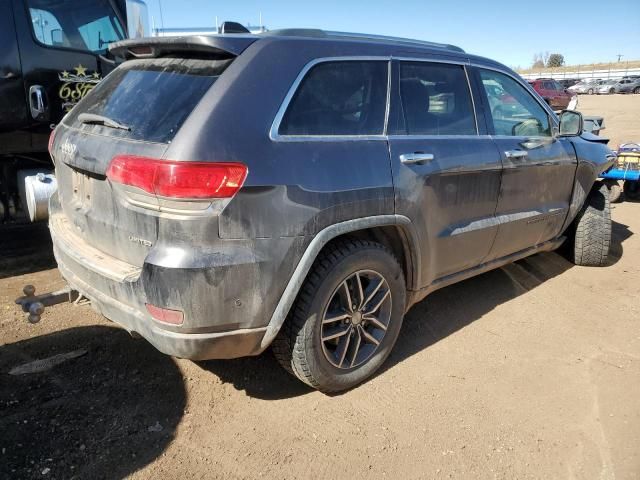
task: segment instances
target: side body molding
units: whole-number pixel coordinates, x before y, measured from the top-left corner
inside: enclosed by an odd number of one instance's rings
[[[268,324],[266,332],[261,343],[261,350],[266,349],[275,338],[283,324],[308,273],[321,250],[330,240],[347,233],[374,227],[398,225],[398,226],[411,224],[410,218],[400,215],[380,215],[353,219],[332,225],[324,229],[315,236],[304,253],[285,289]],[[414,261],[414,265],[420,265]]]

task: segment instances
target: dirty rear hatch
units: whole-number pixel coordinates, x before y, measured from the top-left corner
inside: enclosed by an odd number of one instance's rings
[[[179,128],[212,85],[233,60],[232,56],[228,58],[147,58],[128,61],[116,69],[67,115],[56,132],[52,152],[56,166],[62,212],[52,212],[52,221],[91,248],[95,249],[123,262],[140,267],[158,236],[158,214],[152,210],[135,206],[121,197],[105,175],[111,160],[118,155],[136,155],[161,159]],[[113,122],[98,121],[106,118]]]

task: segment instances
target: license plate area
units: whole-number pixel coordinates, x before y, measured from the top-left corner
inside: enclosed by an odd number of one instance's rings
[[[72,170],[71,181],[72,179],[72,201],[77,208],[81,208],[85,210],[90,208],[93,197],[93,185],[95,180],[88,175],[82,172],[76,170]]]

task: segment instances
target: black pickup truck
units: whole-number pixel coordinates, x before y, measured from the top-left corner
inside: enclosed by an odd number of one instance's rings
[[[119,40],[144,36],[148,33],[146,4],[140,0],[0,0],[0,120],[0,223],[23,218],[28,215],[32,221],[46,217],[46,200],[55,186],[55,178],[50,174],[53,169],[47,149],[48,140],[52,130],[65,114],[99,82],[115,66],[108,50],[108,44]]]

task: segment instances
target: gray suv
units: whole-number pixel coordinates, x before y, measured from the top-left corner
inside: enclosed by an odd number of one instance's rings
[[[577,265],[603,265],[607,259],[611,227],[607,191],[595,180],[614,160],[602,139],[583,133],[580,113],[566,111],[559,117],[517,74],[497,62],[468,54],[454,46],[408,40],[308,30],[290,30],[261,35],[223,35],[129,40],[113,44],[110,52],[124,60],[57,125],[50,142],[59,188],[50,201],[50,228],[60,271],[71,287],[87,298],[98,312],[148,340],[163,353],[196,360],[257,355],[271,346],[282,365],[302,381],[325,392],[351,388],[374,373],[391,352],[407,310],[434,290],[533,254],[558,248],[564,242]],[[501,105],[501,116],[491,115]]]

